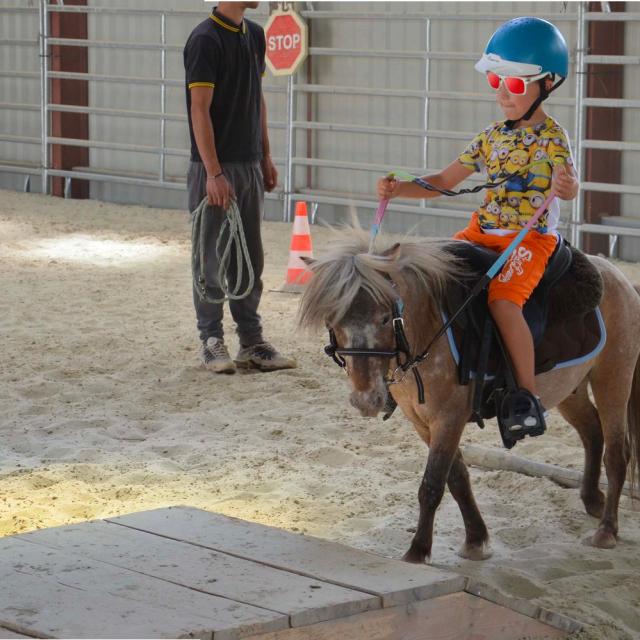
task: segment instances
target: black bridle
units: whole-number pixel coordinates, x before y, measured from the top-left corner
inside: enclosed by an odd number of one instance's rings
[[[415,360],[411,358],[411,350],[406,336],[404,322],[402,315],[404,307],[402,300],[398,298],[394,302],[392,306],[393,317],[392,322],[395,340],[395,350],[385,350],[373,348],[339,348],[334,330],[329,328],[329,336],[330,344],[324,347],[325,353],[329,356],[342,368],[346,371],[346,363],[344,356],[391,358],[395,357],[397,366],[391,379],[385,377],[386,385],[400,383],[404,376],[400,380],[396,380],[396,373],[401,370],[406,375],[407,370],[412,369],[418,390],[419,403],[424,405],[424,385],[420,374],[416,367]]]
[[[412,371],[417,385],[419,404],[425,404],[424,385],[417,367],[428,358],[431,347],[453,324],[458,317],[479,292],[490,282],[491,277],[486,273],[475,285],[461,304],[442,326],[431,340],[425,350],[415,357],[411,358],[411,350],[406,336],[403,317],[404,304],[400,298],[395,299],[392,307],[393,317],[393,326],[395,338],[395,350],[340,348],[337,343],[335,332],[329,327],[330,344],[325,347],[325,353],[331,357],[338,365],[346,371],[346,363],[344,356],[392,358],[396,358],[397,366],[391,378],[385,377],[385,384],[390,385],[402,382],[408,371]],[[399,372],[403,372],[399,379],[395,378]]]

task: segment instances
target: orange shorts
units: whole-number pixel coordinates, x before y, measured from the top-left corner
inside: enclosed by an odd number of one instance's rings
[[[558,239],[555,233],[543,234],[531,229],[509,258],[498,275],[491,281],[488,291],[488,301],[501,300],[508,300],[522,307],[528,299],[542,277],[548,261],[556,247]],[[468,241],[500,253],[505,250],[513,239],[517,232],[504,236],[483,233],[479,225],[477,213],[474,213],[468,226],[454,235],[454,239]]]

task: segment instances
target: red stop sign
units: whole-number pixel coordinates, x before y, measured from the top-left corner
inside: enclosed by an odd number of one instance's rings
[[[266,41],[266,63],[273,75],[292,75],[307,56],[307,30],[306,23],[293,11],[277,11],[272,13],[264,28]]]

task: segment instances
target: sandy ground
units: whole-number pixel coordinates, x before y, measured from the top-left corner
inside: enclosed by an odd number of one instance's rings
[[[200,368],[190,285],[189,224],[185,213],[82,201],[69,201],[0,190],[0,320],[3,358],[0,362],[0,535],[182,503],[321,537],[393,557],[406,551],[417,516],[417,489],[428,451],[399,412],[388,422],[361,418],[349,408],[346,378],[322,352],[325,337],[295,332],[296,297],[266,292],[261,309],[268,338],[300,361],[298,370],[266,374],[252,373],[216,377]],[[455,552],[463,538],[463,523],[453,500],[447,493],[437,516],[433,564],[485,579],[507,594],[524,597],[593,625],[581,638],[640,638],[640,514],[623,498],[619,546],[613,551],[593,549],[584,542],[597,523],[584,513],[577,490],[507,472],[471,470],[472,482],[492,537],[494,557],[480,564],[460,559]],[[581,469],[582,448],[576,433],[555,413],[546,436],[518,445],[516,454]],[[284,277],[290,229],[281,223],[264,224],[266,290],[280,285]],[[464,441],[500,447],[497,429],[493,423],[483,432],[469,425]],[[328,242],[326,230],[313,228],[316,253]],[[620,265],[638,283],[639,265]],[[233,352],[238,344],[228,321],[228,341]]]

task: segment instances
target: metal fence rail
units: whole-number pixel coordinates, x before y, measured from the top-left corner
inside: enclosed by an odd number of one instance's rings
[[[184,183],[166,176],[166,157],[187,157],[189,149],[167,147],[166,123],[187,121],[186,114],[167,112],[167,87],[184,87],[184,79],[167,77],[167,54],[181,51],[183,46],[167,43],[167,20],[176,17],[201,17],[201,11],[124,7],[56,5],[40,0],[38,8],[19,6],[0,7],[0,15],[37,13],[39,17],[39,39],[15,38],[0,40],[0,47],[39,47],[40,71],[1,70],[0,77],[40,81],[40,104],[0,102],[0,110],[40,111],[41,136],[0,135],[0,142],[41,145],[41,160],[38,166],[0,160],[0,172],[41,175],[44,193],[48,191],[50,177],[64,177],[68,186],[73,179],[178,189],[184,188]],[[303,199],[318,203],[374,208],[377,204],[372,198],[314,188],[296,189],[296,167],[380,173],[388,168],[376,163],[339,161],[296,155],[296,131],[327,132],[422,138],[422,166],[411,170],[421,172],[427,165],[428,144],[433,140],[469,140],[474,133],[436,129],[431,126],[431,109],[434,101],[494,102],[491,95],[460,91],[437,91],[432,88],[432,61],[469,61],[477,59],[475,54],[451,51],[436,51],[431,48],[433,24],[441,21],[496,22],[512,18],[514,14],[441,14],[373,12],[308,10],[300,12],[306,20],[408,21],[422,24],[426,47],[417,50],[359,49],[311,46],[309,53],[311,57],[368,58],[387,60],[414,60],[423,63],[423,88],[412,90],[304,83],[291,76],[285,86],[264,85],[265,92],[282,96],[286,110],[286,121],[270,121],[268,127],[286,132],[282,157],[274,159],[284,170],[284,191],[266,196],[283,201],[283,220],[290,220],[292,202]],[[582,194],[573,202],[569,225],[572,242],[579,246],[582,233],[603,233],[613,236],[638,236],[637,230],[583,223],[583,194],[585,190],[639,195],[640,188],[634,185],[582,182],[584,151],[588,149],[613,149],[627,151],[640,151],[640,142],[619,142],[584,139],[586,107],[640,109],[640,100],[586,98],[584,80],[587,64],[631,65],[640,63],[640,56],[589,55],[585,28],[590,21],[639,21],[640,13],[602,13],[585,11],[586,3],[578,2],[574,13],[554,14],[553,21],[575,23],[577,27],[575,98],[551,98],[549,104],[575,108],[573,138]],[[296,114],[296,95],[369,96],[418,100],[422,103],[420,122],[413,127],[376,126],[306,120]],[[49,67],[50,46],[78,46],[93,49],[111,49],[156,52],[160,58],[160,77],[116,75],[52,71]],[[73,79],[105,83],[120,83],[160,87],[158,110],[117,109],[97,106],[86,107],[53,104],[48,96],[51,79]],[[160,129],[157,145],[112,142],[107,140],[81,140],[50,136],[50,115],[53,111],[159,121]],[[90,14],[97,19],[108,15],[152,16],[158,19],[158,39],[154,42],[129,42],[51,37],[48,30],[50,13]],[[49,160],[49,149],[54,144],[157,155],[157,175],[130,174],[87,167],[70,170],[53,170]],[[421,207],[392,202],[390,209],[400,212],[455,219],[468,216],[468,211],[446,206],[426,207],[424,200]]]

